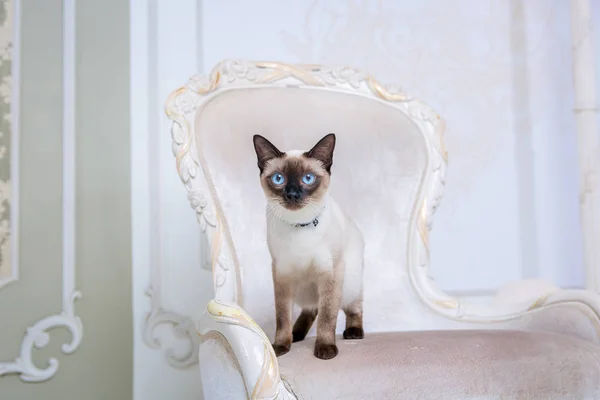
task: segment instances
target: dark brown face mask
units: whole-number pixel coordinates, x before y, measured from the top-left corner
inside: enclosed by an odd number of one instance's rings
[[[257,162],[265,190],[271,196],[279,199],[280,204],[290,210],[299,210],[323,194],[323,181],[328,180],[333,162],[333,151],[335,147],[335,134],[328,134],[323,138],[310,150],[298,156],[288,156],[265,138],[259,135],[254,136],[254,145],[257,156]]]

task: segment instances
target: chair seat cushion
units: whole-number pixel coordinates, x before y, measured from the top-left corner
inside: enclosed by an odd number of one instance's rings
[[[300,399],[328,400],[333,399],[515,399],[600,399],[600,346],[578,339],[554,334],[511,331],[474,330],[470,331],[432,331],[367,334],[364,340],[337,340],[339,355],[331,360],[320,360],[313,356],[314,337],[293,344],[290,352],[279,358],[280,370],[283,380]]]

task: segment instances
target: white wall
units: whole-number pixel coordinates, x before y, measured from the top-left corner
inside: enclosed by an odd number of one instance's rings
[[[582,286],[583,278],[579,230],[575,129],[572,113],[569,6],[565,1],[509,2],[505,0],[448,2],[430,0],[418,2],[398,1],[304,1],[289,3],[273,1],[249,2],[204,2],[204,66],[206,70],[223,58],[275,59],[292,62],[319,62],[363,67],[384,80],[400,83],[405,90],[430,103],[447,121],[446,139],[450,160],[446,195],[436,219],[432,239],[432,269],[441,287],[455,291],[491,290],[523,276],[541,276],[568,286]]]
[[[182,315],[199,315],[212,295],[210,273],[200,267],[200,231],[189,204],[185,190],[177,175],[171,148],[170,130],[163,109],[168,94],[183,83],[198,67],[196,63],[196,5],[194,0],[163,1],[149,0],[131,0],[131,51],[132,137],[132,190],[134,302],[134,397],[139,400],[198,399],[198,378],[194,368],[176,369],[167,362],[166,357],[169,351],[174,351],[176,356],[189,354],[190,336],[176,337],[172,326],[185,320]],[[151,348],[145,338],[157,338],[160,342]],[[146,293],[151,286],[153,295],[151,299]]]
[[[446,196],[436,217],[432,237],[432,271],[441,288],[458,293],[488,293],[511,281],[538,276],[567,287],[583,287],[583,272],[578,207],[578,182],[571,68],[569,3],[561,0],[508,1],[504,0],[344,1],[210,0],[132,0],[132,53],[134,268],[136,347],[135,381],[136,399],[197,399],[198,380],[193,368],[181,372],[167,365],[162,353],[172,346],[185,353],[186,340],[175,340],[167,324],[154,331],[163,341],[161,350],[150,349],[141,341],[145,317],[153,305],[143,293],[152,282],[162,299],[153,304],[184,315],[197,315],[211,295],[209,272],[201,268],[200,235],[182,185],[178,179],[171,150],[168,124],[162,108],[167,95],[196,71],[207,72],[220,60],[229,58],[351,65],[367,69],[382,80],[400,83],[405,90],[431,104],[447,121],[446,141],[450,157]],[[600,7],[596,6],[595,15],[600,17]]]

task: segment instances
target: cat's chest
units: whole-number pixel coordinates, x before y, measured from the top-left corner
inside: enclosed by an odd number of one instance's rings
[[[287,264],[294,265],[298,267],[308,267],[316,257],[322,255],[328,248],[323,239],[323,233],[320,229],[312,227],[312,228],[307,227],[305,228],[294,228],[294,230],[288,230],[282,229],[269,232],[269,246],[272,256],[276,259],[278,264]]]

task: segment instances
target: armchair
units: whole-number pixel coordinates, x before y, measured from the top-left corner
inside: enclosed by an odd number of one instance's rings
[[[429,106],[355,69],[267,62],[223,61],[207,76],[195,76],[169,96],[165,109],[171,121],[176,166],[202,230],[209,238],[215,297],[196,326],[200,341],[200,374],[205,399],[376,399],[409,398],[438,399],[541,398],[600,398],[600,296],[592,292],[560,289],[542,281],[526,281],[504,288],[493,301],[482,305],[448,295],[438,289],[428,274],[429,254],[428,236],[433,216],[442,198],[447,160],[443,139],[444,122]],[[339,204],[353,216],[365,236],[364,315],[365,339],[361,341],[338,341],[340,355],[326,362],[312,356],[313,337],[294,344],[290,352],[277,359],[270,344],[275,330],[271,264],[266,242],[264,199],[258,180],[251,135],[260,132],[284,148],[305,148],[328,132],[335,132],[338,138],[331,190]]]

